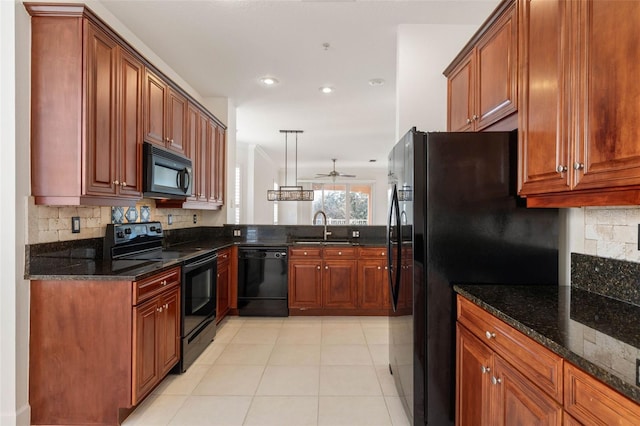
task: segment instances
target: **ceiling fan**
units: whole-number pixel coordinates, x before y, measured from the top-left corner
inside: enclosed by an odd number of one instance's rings
[[[332,159],[333,163],[333,170],[328,173],[324,174],[316,174],[316,178],[326,177],[330,177],[331,178],[335,181],[337,177],[344,178],[355,178],[356,176],[357,175],[347,174],[336,171],[335,164],[337,159],[334,158]]]

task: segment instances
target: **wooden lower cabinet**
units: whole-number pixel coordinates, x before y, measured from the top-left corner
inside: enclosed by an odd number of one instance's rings
[[[457,324],[458,337],[457,372],[457,384],[456,425],[465,425],[555,425],[560,426],[562,422],[562,407],[512,366],[483,343],[463,326]]]
[[[574,417],[573,423],[564,424],[605,425],[640,425],[640,406],[583,371],[569,363],[565,363],[564,376],[565,385],[564,392],[565,411]]]
[[[172,288],[144,303],[133,308],[134,314],[134,327],[135,357],[134,366],[133,405],[139,403],[165,376],[178,361],[180,356],[180,295],[178,286],[173,286]]]
[[[124,281],[40,280],[31,281],[30,302],[29,369],[29,402],[31,409],[31,425],[50,425],[91,424],[114,425],[120,424],[129,411],[147,395],[179,360],[180,310],[180,267],[170,269],[138,282]]]
[[[456,425],[563,425],[567,426],[588,425],[640,425],[640,405],[624,396],[504,323],[468,300],[458,296],[458,314],[456,346]],[[533,359],[529,354],[537,354]]]
[[[318,309],[322,308],[322,274],[321,270],[322,266],[322,259],[304,259],[300,260],[292,260],[289,264],[289,309],[303,309],[314,308]]]
[[[390,302],[386,263],[386,247],[332,247],[301,246],[289,248],[289,307],[291,315],[301,314],[328,315],[386,315]]]
[[[231,266],[231,249],[225,249],[218,252],[216,300],[217,300],[216,309],[216,322],[219,323],[229,312],[231,304]]]
[[[323,262],[322,286],[323,294],[323,308],[355,309],[357,305],[357,277],[356,260],[338,260],[330,259]]]

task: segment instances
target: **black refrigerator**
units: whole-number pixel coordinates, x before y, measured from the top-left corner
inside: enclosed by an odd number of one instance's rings
[[[389,156],[388,270],[392,308],[389,313],[389,353],[390,369],[411,424],[440,426],[453,424],[455,407],[455,309],[454,284],[523,284],[558,285],[558,209],[526,209],[524,200],[517,197],[517,132],[445,133],[424,133],[412,128],[395,146]]]

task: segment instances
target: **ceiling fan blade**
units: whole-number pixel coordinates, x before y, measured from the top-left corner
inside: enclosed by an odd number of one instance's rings
[[[356,177],[356,175],[340,173],[337,174],[341,177],[345,177],[354,178]]]

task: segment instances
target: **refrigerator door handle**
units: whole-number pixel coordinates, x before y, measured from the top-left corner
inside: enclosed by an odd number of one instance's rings
[[[394,183],[392,198],[389,213],[387,235],[387,255],[388,277],[393,311],[396,312],[398,303],[400,289],[401,275],[401,240],[401,222],[397,187]],[[393,239],[393,226],[392,221],[395,217],[396,230],[395,241]],[[393,246],[394,241],[396,245],[396,251],[394,254]],[[394,263],[394,256],[395,258],[395,266]]]

